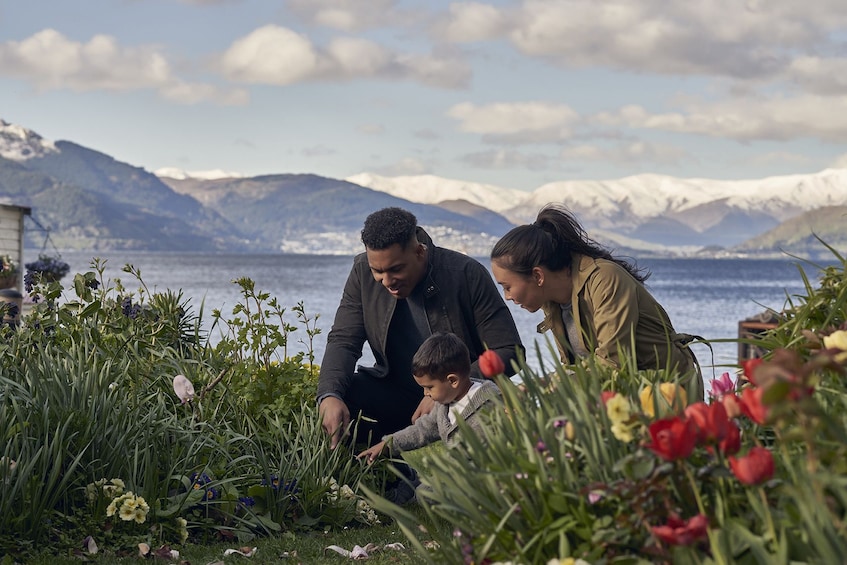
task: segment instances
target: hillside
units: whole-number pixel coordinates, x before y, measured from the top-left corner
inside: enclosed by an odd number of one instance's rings
[[[683,179],[649,173],[609,181],[565,181],[549,183],[530,192],[428,175],[387,177],[366,173],[340,180],[310,174],[278,174],[250,177],[216,171],[212,174],[189,174],[170,168],[160,176],[69,141],[50,141],[29,130],[0,120],[0,200],[33,208],[33,218],[51,230],[51,238],[61,248],[278,252],[350,254],[360,250],[359,231],[366,214],[385,206],[398,206],[410,209],[433,235],[436,243],[477,255],[487,255],[497,238],[517,224],[531,222],[541,207],[554,201],[568,207],[598,241],[634,256],[708,256],[806,254],[822,249],[812,232],[842,251],[846,250],[847,169],[830,169],[811,174],[738,181]],[[41,246],[44,235],[35,230],[26,234],[28,246]]]
[[[738,251],[754,253],[773,253],[786,251],[800,256],[831,257],[831,253],[825,249],[820,240],[843,253],[847,250],[847,206],[831,206],[807,212],[786,221],[774,228],[737,246]]]

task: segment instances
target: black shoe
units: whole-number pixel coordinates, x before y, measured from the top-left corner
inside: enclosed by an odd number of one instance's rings
[[[391,502],[399,506],[404,506],[416,501],[416,497],[415,486],[404,480],[400,480],[387,488],[385,492],[384,497]],[[416,483],[420,483],[416,479]]]

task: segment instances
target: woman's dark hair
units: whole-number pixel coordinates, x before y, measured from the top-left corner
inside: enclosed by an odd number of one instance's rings
[[[412,213],[398,207],[390,207],[373,212],[366,218],[361,234],[362,241],[368,249],[377,250],[384,250],[395,244],[400,244],[403,249],[412,241],[416,233],[417,219]]]
[[[470,375],[470,357],[468,348],[462,340],[454,334],[443,332],[436,332],[425,340],[414,355],[411,368],[412,374],[417,376],[426,375],[433,379],[444,380],[448,374],[453,373],[462,376]]]
[[[623,259],[614,257],[607,249],[591,239],[570,211],[557,204],[548,204],[541,209],[534,223],[513,228],[496,243],[491,252],[490,258],[506,269],[524,275],[530,275],[534,267],[543,266],[552,271],[559,271],[571,266],[573,253],[610,260],[618,264],[639,281],[643,282],[649,277],[650,273]]]

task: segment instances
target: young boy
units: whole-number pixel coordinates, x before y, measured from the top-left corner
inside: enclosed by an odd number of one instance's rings
[[[380,442],[359,454],[358,458],[367,458],[368,463],[375,461],[387,446],[392,455],[422,447],[440,439],[448,446],[455,443],[459,419],[465,420],[475,431],[480,431],[481,423],[477,413],[480,409],[491,405],[499,400],[499,388],[491,381],[472,381],[470,377],[470,363],[468,347],[455,335],[450,333],[435,333],[426,339],[418,349],[412,360],[412,371],[415,381],[424,389],[424,395],[430,397],[435,403],[434,409],[429,413],[420,417],[411,425],[394,433],[384,436]]]

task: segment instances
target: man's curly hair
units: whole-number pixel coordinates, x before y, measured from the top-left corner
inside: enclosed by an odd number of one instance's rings
[[[404,250],[416,235],[417,219],[412,213],[397,207],[390,207],[373,212],[366,218],[361,234],[361,239],[367,249],[376,250],[383,250],[399,243]]]

